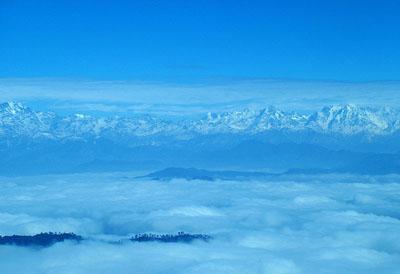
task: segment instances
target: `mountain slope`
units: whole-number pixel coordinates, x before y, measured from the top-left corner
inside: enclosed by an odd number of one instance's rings
[[[302,115],[293,112],[289,113],[270,107],[260,110],[248,110],[220,113],[209,113],[206,117],[199,119],[185,119],[178,121],[164,120],[146,115],[131,117],[95,117],[79,114],[63,117],[51,112],[36,112],[19,103],[9,102],[0,105],[0,135],[4,137],[25,137],[36,138],[40,137],[61,139],[68,138],[92,138],[105,137],[109,138],[134,137],[145,138],[153,136],[165,136],[180,139],[186,139],[201,135],[218,134],[242,134],[253,135],[273,131],[289,131],[293,132],[310,131],[321,133],[343,135],[349,136],[359,134],[369,135],[369,137],[387,135],[398,133],[400,129],[400,112],[396,110],[387,108],[376,108],[347,105],[325,107],[321,110],[310,115]]]
[[[8,175],[100,171],[120,171],[138,169],[159,169],[171,166],[241,170],[268,170],[282,172],[289,170],[334,170],[340,172],[351,172],[380,174],[395,173],[399,171],[400,140],[399,127],[399,112],[393,109],[362,107],[350,105],[326,107],[310,115],[301,115],[293,112],[289,113],[270,107],[260,110],[248,110],[211,114],[199,119],[165,120],[147,115],[141,115],[130,117],[96,117],[79,114],[67,116],[61,116],[51,112],[39,112],[14,102],[0,104],[0,175]]]

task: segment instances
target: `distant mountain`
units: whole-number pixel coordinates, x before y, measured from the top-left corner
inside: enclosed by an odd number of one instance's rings
[[[193,168],[183,168],[171,167],[165,169],[153,172],[147,175],[143,176],[143,178],[149,178],[155,180],[168,180],[175,179],[198,180],[213,181],[218,179],[221,180],[231,180],[252,179],[269,177],[278,174],[274,174],[262,172],[226,171],[215,171]]]
[[[355,165],[344,166],[339,168],[323,169],[325,168],[305,168],[301,169],[295,168],[291,168],[286,171],[274,173],[262,172],[237,171],[221,170],[209,170],[193,168],[170,167],[147,174],[137,178],[144,178],[161,181],[169,181],[175,179],[177,179],[211,181],[220,180],[228,180],[233,181],[265,179],[278,179],[284,176],[297,175],[318,175],[325,174],[344,173],[362,175],[373,175],[396,174],[400,174],[400,155],[396,155],[396,159],[390,159],[388,160],[393,160],[392,164],[387,165],[388,161],[381,156],[376,160],[368,159],[363,159]],[[372,160],[373,163],[367,162]]]
[[[399,112],[389,108],[382,108],[360,107],[353,105],[345,105],[343,106],[337,106],[325,107],[320,111],[309,116],[306,123],[306,127],[313,129],[351,135],[351,134],[364,133],[374,134],[378,135],[383,134],[390,134],[399,130],[400,128],[400,117]]]
[[[400,135],[400,112],[394,109],[365,107],[350,105],[331,106],[309,115],[304,115],[293,112],[286,112],[270,107],[260,110],[246,110],[221,113],[210,113],[199,119],[168,120],[146,115],[137,115],[130,117],[96,117],[80,114],[61,116],[55,113],[35,111],[19,103],[9,102],[0,104],[0,175],[42,174],[47,173],[100,171],[119,171],[137,169],[160,169],[173,166],[237,170],[270,170],[282,172],[289,170],[332,170],[346,172],[396,173],[399,169]],[[201,172],[195,176],[203,176]]]
[[[311,131],[328,134],[348,135],[365,134],[369,136],[397,134],[400,129],[400,111],[388,108],[379,108],[363,107],[352,105],[341,105],[326,107],[319,111],[310,115],[302,115],[293,112],[287,113],[273,107],[269,107],[261,110],[248,110],[220,113],[209,113],[202,119],[186,119],[178,121],[164,120],[146,115],[141,115],[133,117],[95,117],[79,114],[64,117],[51,112],[37,112],[16,102],[0,103],[0,135],[4,137],[19,137],[60,139],[71,138],[97,138],[101,137],[114,138],[147,137],[164,136],[179,139],[186,139],[201,135],[218,134],[240,134],[253,135],[275,130],[296,132],[303,131]]]

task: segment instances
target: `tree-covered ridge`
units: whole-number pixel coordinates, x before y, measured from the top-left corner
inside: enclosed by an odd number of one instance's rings
[[[86,239],[79,235],[72,233],[57,233],[49,232],[47,233],[42,233],[34,235],[22,235],[0,236],[0,245],[12,245],[26,247],[48,247],[58,242],[71,241],[78,243]],[[196,240],[207,242],[213,238],[209,235],[201,234],[191,234],[183,232],[179,232],[176,234],[157,234],[149,233],[137,234],[128,239],[132,242],[152,242],[175,243],[190,243]],[[119,244],[123,242],[122,239],[121,241],[111,242],[112,243]]]
[[[180,232],[177,234],[151,234],[153,233],[147,234],[138,234],[130,238],[130,241],[135,242],[162,242],[169,243],[173,242],[174,243],[178,242],[189,243],[195,240],[199,240],[207,242],[212,239],[209,235],[201,234],[189,234],[184,232]]]
[[[27,235],[0,236],[0,245],[5,245],[28,246],[33,246],[48,247],[58,242],[62,242],[67,240],[72,241],[79,242],[83,240],[82,237],[73,233],[55,233],[49,232],[47,233],[42,233],[31,236]]]

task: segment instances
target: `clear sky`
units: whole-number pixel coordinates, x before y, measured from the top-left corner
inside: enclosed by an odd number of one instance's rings
[[[56,77],[81,79],[183,81],[220,78],[248,79],[261,78],[307,79],[354,81],[400,80],[400,0],[359,0],[305,1],[301,0],[253,1],[201,1],[137,1],[33,0],[1,0],[0,5],[0,78],[15,78]]]

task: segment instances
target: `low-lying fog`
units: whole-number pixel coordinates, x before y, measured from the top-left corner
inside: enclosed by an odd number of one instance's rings
[[[374,177],[336,176],[287,178],[271,181],[153,181],[135,178],[130,174],[87,174],[81,175],[0,178],[0,235],[31,235],[42,232],[72,232],[89,239],[80,243],[68,242],[59,243],[47,248],[0,246],[0,273],[86,273],[183,273],[265,273],[278,274],[301,273],[341,273],[400,273],[400,176]],[[160,233],[176,233],[180,231],[206,234],[214,237],[210,242],[176,243],[134,243],[112,244],[108,240],[118,240],[139,233],[149,232]]]

